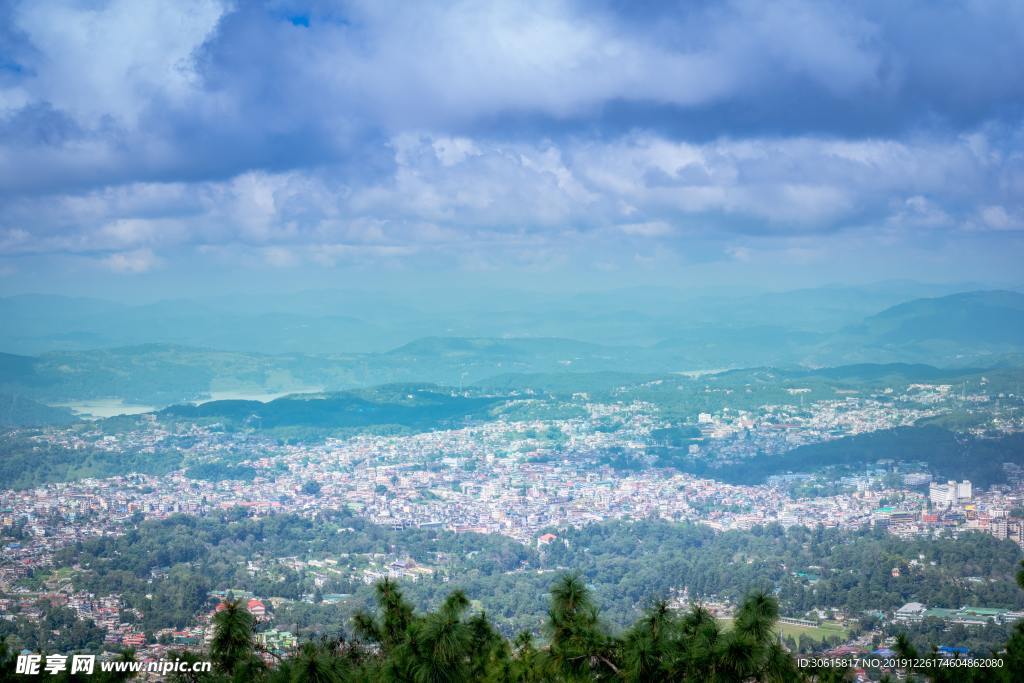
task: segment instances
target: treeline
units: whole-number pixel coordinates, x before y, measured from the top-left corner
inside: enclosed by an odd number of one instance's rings
[[[208,591],[228,587],[295,599],[315,589],[309,576],[290,571],[247,573],[245,561],[285,556],[342,558],[342,553],[388,553],[400,546],[426,563],[450,555],[449,572],[463,589],[454,593],[443,577],[383,588],[348,586],[358,594],[338,606],[297,601],[277,608],[274,623],[293,630],[298,609],[308,610],[306,623],[320,625],[298,630],[309,642],[282,663],[268,668],[252,647],[252,624],[234,641],[242,659],[214,657],[221,669],[211,680],[446,681],[735,680],[796,680],[809,673],[758,668],[780,665],[777,635],[758,645],[744,631],[745,611],[780,613],[795,616],[806,606],[837,606],[849,611],[890,609],[913,599],[934,606],[1022,606],[1024,595],[1013,583],[1020,550],[982,534],[964,534],[957,540],[900,540],[878,532],[767,528],[715,534],[701,527],[654,522],[610,523],[564,532],[539,555],[505,538],[420,530],[393,531],[345,515],[314,521],[286,514],[249,519],[239,510],[214,518],[179,517],[142,523],[123,537],[95,539],[61,551],[57,565],[80,564],[75,587],[97,593],[120,592],[129,606],[142,610],[144,630],[190,624],[197,612],[212,609]],[[685,584],[691,599],[717,594],[743,606],[732,630],[705,623],[696,611],[678,615],[650,596],[669,595]],[[931,644],[950,644],[955,634],[927,625],[903,638],[901,647],[926,654]],[[1006,633],[992,628],[968,631],[974,656],[1001,649]],[[561,595],[579,606],[565,619],[554,598]],[[12,648],[46,640],[29,641],[16,623]],[[468,596],[479,596],[479,606],[470,614]],[[442,609],[418,615],[416,610],[440,604]],[[565,567],[573,574],[550,584]],[[1024,642],[1018,626],[1010,637]],[[892,577],[891,567],[901,567],[901,577]],[[599,617],[595,602],[607,608]]]
[[[269,429],[303,427],[336,429],[368,427],[378,425],[394,425],[425,430],[462,422],[467,417],[483,419],[488,417],[488,411],[506,399],[496,397],[455,395],[432,385],[409,385],[403,398],[396,397],[393,385],[378,388],[377,393],[337,392],[333,393],[287,396],[266,403],[243,400],[220,400],[195,405],[185,404],[168,407],[157,414],[163,419],[215,419],[256,428]]]
[[[896,637],[903,635],[917,651],[928,653],[935,644],[954,644],[958,647],[965,647],[972,653],[988,653],[994,649],[998,650],[1012,636],[1015,627],[1011,624],[1002,624],[990,622],[982,626],[951,624],[942,619],[928,618],[919,623],[906,625],[893,623],[882,630],[887,637]]]
[[[232,480],[251,481],[257,476],[257,469],[247,465],[234,465],[218,461],[201,463],[188,467],[185,473],[189,478],[198,480],[215,481]]]
[[[1024,592],[1018,591],[1013,580],[1021,550],[1013,543],[979,533],[965,533],[956,538],[899,538],[880,530],[849,530],[797,527],[784,529],[778,525],[718,533],[702,525],[673,524],[660,521],[617,521],[561,532],[561,540],[546,547],[542,563],[547,567],[567,567],[584,575],[612,612],[625,612],[652,596],[685,586],[693,597],[716,596],[736,601],[751,590],[766,589],[777,591],[786,615],[798,616],[815,607],[835,607],[854,613],[866,610],[891,610],[913,600],[936,606],[960,606],[968,604],[1009,608],[1024,607]],[[900,577],[893,576],[892,568],[901,568]],[[963,577],[978,577],[982,581],[967,581]]]
[[[255,617],[237,599],[224,602],[213,618],[213,634],[205,651],[170,652],[172,658],[193,662],[208,661],[214,666],[210,673],[172,673],[169,679],[181,683],[543,683],[698,681],[705,683],[849,681],[854,673],[842,665],[801,667],[777,635],[779,612],[776,598],[759,591],[745,597],[727,627],[699,603],[682,612],[672,609],[666,601],[658,601],[625,630],[614,630],[602,617],[590,589],[578,575],[563,574],[551,586],[541,642],[526,631],[509,640],[496,629],[485,612],[471,608],[469,597],[461,590],[451,591],[435,611],[418,613],[395,582],[384,580],[375,585],[375,609],[356,613],[346,636],[309,640],[284,655],[266,649],[257,638]],[[1024,625],[1014,626],[1005,644],[989,652],[976,652],[975,656],[998,659],[1002,664],[989,668],[941,665],[934,644],[924,650],[902,632],[894,637],[895,658],[917,662],[901,669],[871,672],[910,681],[1007,683],[1024,678]],[[0,638],[0,683],[22,679],[15,669],[16,649],[4,638]],[[78,680],[66,672],[39,676],[48,680]],[[133,650],[120,653],[119,661],[136,660]],[[100,674],[96,680],[122,680],[129,677]],[[62,624],[48,615],[41,629]],[[1024,588],[1024,570],[1016,580]],[[37,648],[52,651],[52,642]]]
[[[468,596],[460,590],[450,593],[435,612],[417,613],[396,584],[385,579],[376,586],[376,611],[358,613],[353,620],[354,639],[337,638],[305,643],[296,653],[270,665],[253,644],[253,618],[235,601],[216,615],[209,655],[217,670],[210,680],[354,682],[385,681],[427,683],[576,681],[637,681],[700,680],[726,682],[754,680],[795,681],[805,677],[773,633],[779,611],[773,597],[753,593],[742,604],[731,629],[725,630],[708,611],[697,606],[679,615],[661,601],[625,632],[615,633],[602,622],[590,591],[580,577],[566,574],[552,585],[544,629],[547,641],[540,645],[526,632],[509,641],[496,630],[484,612],[471,611]]]
[[[1007,481],[1002,463],[1024,464],[1024,434],[1013,434],[998,438],[982,438],[959,434],[934,425],[914,427],[898,427],[801,446],[780,455],[756,457],[736,464],[722,465],[688,456],[685,450],[654,446],[647,450],[657,466],[672,467],[694,474],[734,484],[756,484],[764,482],[769,476],[795,472],[810,472],[832,467],[840,467],[862,472],[865,467],[885,458],[899,462],[923,462],[940,479],[969,479],[977,486],[985,487]]]
[[[70,449],[54,444],[35,441],[29,438],[30,432],[16,435],[10,434],[4,438],[0,465],[0,489],[14,489],[31,488],[49,483],[75,480],[92,477],[100,478],[121,475],[131,472],[157,475],[167,473],[181,467],[182,454],[172,451],[149,453],[104,451],[96,448]]]
[[[27,426],[64,425],[74,423],[77,419],[70,409],[53,407],[40,403],[20,394],[0,393],[0,428]]]
[[[955,538],[901,540],[882,531],[760,527],[747,531],[715,532],[705,526],[654,521],[614,521],[576,529],[554,530],[559,539],[545,546],[537,560],[521,570],[486,572],[467,562],[458,573],[459,585],[472,595],[479,595],[484,607],[505,634],[525,629],[536,631],[547,609],[542,596],[553,571],[577,571],[590,585],[616,627],[626,627],[654,597],[687,588],[691,598],[737,601],[753,590],[769,590],[778,597],[784,615],[801,617],[814,608],[834,608],[855,617],[866,610],[891,611],[912,600],[939,607],[971,605],[1024,609],[1024,594],[1016,589],[1013,578],[1020,551],[1011,541],[1000,541],[987,534],[967,533]],[[442,581],[421,580],[406,587],[406,593],[419,607],[439,602],[451,586]],[[324,612],[298,605],[287,608],[287,623],[332,623]],[[899,577],[892,576],[892,568],[901,568]]]
[[[312,577],[275,564],[272,558],[287,557],[321,558],[393,553],[397,548],[420,564],[435,564],[439,556],[452,558],[450,568],[458,572],[491,574],[516,568],[536,554],[506,537],[415,529],[396,531],[345,513],[326,514],[316,521],[290,514],[250,518],[240,509],[202,517],[177,515],[167,519],[143,522],[120,537],[100,537],[61,549],[55,557],[57,566],[82,566],[74,576],[76,588],[102,595],[120,593],[129,607],[143,611],[143,627],[147,632],[188,624],[198,611],[209,607],[207,593],[218,588],[234,587],[259,595],[298,600],[317,591]],[[362,589],[362,583],[341,582],[323,587],[323,592],[350,592]],[[268,570],[252,574],[247,570],[247,562],[255,558],[264,560]],[[357,568],[350,559],[339,566],[353,574]],[[346,613],[335,610],[333,621],[343,620]]]
[[[537,633],[548,609],[543,597],[553,572],[579,572],[606,608],[613,626],[625,628],[653,598],[686,588],[692,598],[715,598],[735,602],[752,591],[768,590],[778,597],[784,615],[800,617],[814,608],[835,608],[854,616],[866,610],[892,610],[912,600],[938,607],[980,606],[1024,609],[1024,592],[1017,591],[1013,577],[1020,550],[1012,543],[978,533],[961,534],[958,539],[899,539],[881,531],[766,527],[718,533],[704,526],[656,521],[613,521],[577,529],[551,529],[559,537],[540,552],[504,537],[419,529],[393,530],[345,513],[326,515],[316,521],[292,515],[275,515],[254,519],[237,510],[201,518],[182,516],[142,523],[120,538],[98,538],[63,549],[57,556],[57,566],[81,566],[74,579],[78,588],[100,594],[121,593],[131,607],[144,611],[147,631],[187,622],[197,609],[207,607],[204,591],[230,587],[295,601],[278,607],[278,620],[307,633],[337,633],[354,610],[372,604],[372,593],[360,580],[365,554],[408,557],[436,571],[405,588],[407,598],[421,609],[444,600],[453,576],[467,593],[477,595],[499,630],[508,635],[525,629]],[[321,586],[321,592],[350,594],[341,605],[312,604],[301,599],[317,592],[311,575],[272,562],[277,557],[334,558],[343,576]],[[266,568],[251,575],[245,565],[258,558]]]
[[[562,575],[551,584],[542,642],[525,632],[510,640],[498,633],[485,612],[472,609],[468,596],[459,589],[448,594],[435,611],[417,612],[397,584],[386,579],[375,586],[376,609],[355,614],[349,636],[307,641],[284,655],[267,651],[256,638],[256,619],[237,601],[226,601],[214,617],[212,638],[205,652],[176,652],[181,660],[212,662],[211,673],[171,674],[171,680],[194,683],[248,682],[263,683],[553,683],[697,681],[706,683],[852,681],[853,671],[841,666],[801,667],[777,636],[778,608],[775,598],[762,592],[751,593],[742,602],[728,629],[705,608],[695,604],[685,611],[672,610],[664,600],[656,603],[624,631],[608,628],[587,585],[578,575]],[[999,651],[979,654],[1001,658],[1002,666],[981,668],[929,664],[871,673],[933,683],[986,681],[1005,683],[1024,678],[1024,625],[1017,625]],[[895,636],[895,658],[939,660],[934,649],[922,651],[903,633]],[[15,680],[13,652],[0,643],[0,681]],[[134,658],[130,651],[121,658]]]
[[[63,653],[77,651],[100,651],[103,646],[105,631],[95,625],[94,621],[78,619],[75,611],[67,607],[52,606],[47,603],[40,603],[37,607],[41,613],[37,620],[29,620],[15,611],[7,615],[11,618],[0,619],[0,641],[15,643],[30,650]]]

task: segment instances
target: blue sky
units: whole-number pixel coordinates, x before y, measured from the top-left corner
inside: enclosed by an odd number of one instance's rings
[[[285,2],[37,0],[0,4],[0,291],[147,292],[419,281],[596,286],[645,283],[799,285],[894,278],[1020,284],[1024,231],[1024,8],[1021,2],[586,2],[498,3]]]

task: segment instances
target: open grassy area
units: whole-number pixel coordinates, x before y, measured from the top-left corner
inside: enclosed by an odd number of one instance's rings
[[[828,637],[839,637],[845,639],[849,633],[844,627],[836,622],[824,622],[820,625],[811,627],[782,623],[778,623],[775,629],[777,633],[799,640],[800,636],[804,635],[816,641],[821,641]],[[732,628],[732,618],[721,618],[717,620],[726,628]]]

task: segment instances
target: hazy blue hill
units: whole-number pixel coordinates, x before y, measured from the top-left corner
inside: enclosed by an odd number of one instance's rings
[[[200,304],[178,299],[138,307],[58,297],[15,297],[0,300],[0,308],[16,323],[0,328],[0,344],[58,346],[35,357],[0,355],[0,390],[47,402],[118,398],[127,402],[158,406],[219,396],[260,398],[289,391],[337,390],[388,383],[430,382],[459,387],[498,376],[582,373],[626,373],[669,377],[673,373],[748,367],[796,368],[878,363],[907,363],[903,371],[860,368],[860,373],[889,372],[901,377],[914,372],[925,382],[940,375],[912,365],[976,368],[1019,364],[1024,356],[1024,295],[1010,291],[972,292],[910,301],[879,310],[836,332],[820,332],[816,328],[916,288],[825,288],[770,294],[702,294],[662,288],[624,290],[548,299],[504,293],[488,308],[485,292],[464,303],[443,301],[433,322],[413,304],[388,304],[388,295],[367,296],[369,303],[355,301],[355,295],[321,292],[298,296],[295,313],[285,310],[290,297],[281,294],[262,305],[256,297],[219,299]],[[613,344],[534,332],[575,328],[589,338],[606,329],[605,338],[650,340],[648,344]],[[516,330],[520,336],[436,333],[436,329],[482,329]],[[378,301],[384,310],[409,310],[409,319],[389,320],[371,310]],[[534,303],[535,309],[498,308],[507,299],[513,304]],[[128,339],[130,344],[111,346],[106,341]],[[814,319],[798,323],[801,312]]]
[[[673,360],[676,369],[684,370],[765,365],[792,365],[800,363],[806,353],[820,343],[823,338],[821,334],[771,326],[733,328],[694,328],[681,335],[661,341],[655,348],[664,358]]]
[[[211,326],[201,338],[204,344],[215,348],[242,349],[252,352],[277,354],[284,353],[305,353],[314,354],[335,353],[356,350],[363,351],[378,345],[372,340],[381,334],[366,322],[356,318],[344,316],[327,316],[315,318],[285,313],[269,313],[246,318],[237,318],[232,325]]]
[[[6,318],[10,316],[19,316],[31,320],[46,320],[58,322],[71,318],[80,319],[88,316],[105,314],[126,309],[125,305],[106,300],[86,297],[72,297],[56,295],[26,294],[0,298],[0,316]]]
[[[818,390],[833,392],[836,388],[860,390],[877,390],[886,386],[920,382],[952,383],[969,378],[976,381],[986,372],[993,374],[991,370],[975,368],[942,368],[925,364],[898,363],[863,363],[811,368],[795,366],[769,366],[734,369],[702,376],[701,383],[713,382],[735,387],[749,384],[774,386],[780,388],[812,388],[810,395],[817,399],[825,398]]]
[[[104,320],[103,325],[110,335],[135,343],[146,341],[154,341],[254,353],[333,353],[357,350],[366,351],[388,343],[398,343],[399,338],[388,335],[374,325],[358,317],[337,312],[326,314],[308,314],[277,307],[260,312],[243,312],[208,302],[199,303],[185,300],[174,300],[136,307],[115,319]]]
[[[0,298],[0,316],[7,324],[0,332],[0,349],[31,354],[50,351],[112,348],[153,342],[189,346],[200,346],[253,353],[328,353],[382,350],[410,340],[410,333],[388,329],[370,321],[337,312],[326,314],[307,314],[298,312],[306,307],[299,305],[292,312],[283,305],[256,312],[234,310],[214,303],[183,300],[170,300],[135,306],[59,297]],[[413,334],[429,331],[413,327]]]
[[[831,332],[844,326],[854,324],[893,305],[921,297],[944,295],[969,288],[964,286],[927,284],[908,281],[891,281],[862,285],[834,285],[773,292],[755,292],[740,288],[675,289],[661,287],[636,287],[576,295],[570,301],[584,310],[599,311],[629,311],[640,312],[660,325],[663,339],[687,334],[691,330],[698,329],[708,331],[774,327],[807,332]]]
[[[121,315],[128,307],[112,302],[98,299],[44,295],[20,295],[0,298],[0,319],[5,323],[0,328],[0,346],[3,350],[24,353],[36,353],[44,349],[65,347],[70,348],[93,347],[109,343],[110,337],[90,322],[109,316]]]
[[[851,333],[865,336],[877,343],[898,345],[940,341],[947,341],[974,344],[1023,346],[1024,342],[1024,294],[1010,291],[978,291],[928,299],[920,299],[897,305],[868,318],[862,324],[851,329]]]
[[[474,312],[470,317],[465,315],[450,320],[443,331],[446,336],[509,338],[567,338],[606,345],[646,345],[653,344],[675,329],[671,319],[662,314],[653,314],[630,308],[619,308],[600,306],[589,308],[562,307],[550,305],[527,310],[495,310]]]
[[[623,367],[652,370],[659,368],[642,350],[594,345],[568,340],[427,338],[381,354],[334,354],[329,356],[241,353],[163,344],[149,344],[85,351],[53,351],[36,357],[0,356],[0,387],[49,402],[118,397],[132,403],[160,406],[206,398],[215,390],[250,395],[279,392],[309,391],[313,386],[328,390],[390,383],[433,382],[456,386],[506,372],[555,372],[611,370]]]
[[[889,281],[858,286],[830,285],[757,295],[743,300],[734,309],[738,319],[752,325],[756,323],[792,326],[796,329],[831,331],[860,321],[893,306],[914,299],[947,295],[970,288],[963,285],[937,285],[903,281]]]
[[[62,351],[46,353],[36,358],[6,355],[0,356],[0,383],[7,391],[25,394],[35,399],[53,402],[116,397],[132,403],[159,405],[207,397],[214,390],[249,391],[255,393],[291,391],[317,386],[328,379],[337,382],[336,386],[346,384],[345,367],[343,361],[295,355],[273,356],[219,351],[163,344],[145,344],[135,346],[85,351]]]
[[[45,425],[60,425],[69,424],[78,420],[69,409],[50,407],[20,395],[0,393],[0,427],[40,426]]]
[[[832,366],[859,363],[921,363],[944,367],[983,366],[987,367],[1018,362],[1024,346],[1024,295],[1010,291],[978,291],[908,301],[886,309],[824,337],[822,341],[807,349],[798,360],[799,364],[811,366]]]
[[[488,410],[505,399],[498,397],[453,395],[436,387],[404,387],[393,386],[377,388],[376,393],[337,392],[333,393],[287,396],[265,403],[254,401],[216,401],[195,405],[175,405],[160,411],[162,417],[194,419],[209,418],[268,429],[283,427],[304,427],[333,429],[390,425],[424,429],[486,416]]]
[[[676,353],[677,366],[714,367],[769,365],[835,366],[856,363],[904,363],[949,366],[994,364],[1024,350],[1024,295],[1010,291],[972,292],[908,301],[880,310],[835,332],[816,332],[826,319],[837,323],[852,310],[867,310],[887,297],[883,293],[871,294],[859,289],[838,288],[834,291],[824,288],[740,300],[728,312],[728,317],[749,324],[745,327],[701,326],[697,324],[656,344],[656,350]],[[753,325],[749,323],[771,316],[776,324]],[[805,324],[796,319],[793,314],[809,318]]]
[[[129,403],[160,406],[209,398],[219,392],[227,397],[264,399],[267,394],[335,390],[392,383],[430,382],[456,387],[474,385],[501,390],[533,390],[559,393],[608,392],[619,387],[636,387],[639,392],[645,382],[661,379],[672,386],[692,383],[678,374],[679,370],[714,369],[714,359],[727,363],[730,355],[715,355],[706,347],[682,345],[665,349],[600,346],[567,340],[428,338],[383,354],[340,354],[331,356],[250,354],[159,344],[84,351],[49,352],[36,358],[0,354],[0,390],[47,402],[119,398]],[[802,369],[784,354],[768,351],[761,355],[751,352],[746,356],[764,360],[762,369],[719,373],[713,381],[781,387],[802,384],[843,383],[849,387],[908,381],[951,381],[980,372],[975,368],[948,370],[917,364],[859,364],[836,368]],[[640,393],[672,392],[666,388],[653,387]],[[995,367],[987,371],[994,377],[1000,376]]]
[[[139,305],[55,296],[0,297],[0,350],[31,355],[54,351],[81,351],[153,342],[244,353],[330,355],[362,354],[364,383],[414,380],[449,381],[456,369],[442,364],[462,353],[472,357],[474,367],[459,369],[478,378],[509,371],[525,372],[553,370],[552,363],[573,359],[583,365],[572,370],[618,370],[663,371],[792,364],[823,365],[864,361],[954,363],[979,336],[1002,345],[982,350],[1001,354],[1020,351],[1020,307],[983,292],[989,301],[979,302],[976,294],[947,296],[951,286],[896,282],[859,286],[833,286],[768,293],[736,289],[679,289],[667,287],[636,287],[556,296],[487,289],[469,292],[381,292],[332,290],[174,299]],[[428,375],[408,363],[428,364],[443,359]],[[1022,295],[1003,291],[1003,298]]]
[[[561,338],[514,338],[510,339],[433,337],[416,341],[385,354],[364,356],[358,361],[376,369],[387,381],[426,381],[451,385],[469,384],[493,376],[514,373],[544,373],[625,371],[644,373],[662,372],[675,368],[674,361],[669,355],[639,347],[600,345]]]
[[[554,354],[592,354],[602,349],[599,345],[567,339],[551,338],[519,338],[507,339],[452,337],[429,337],[413,341],[386,353],[390,356],[438,357],[451,356],[476,356],[502,358],[517,358],[542,355],[547,356]]]
[[[788,370],[787,374],[795,377],[804,376],[834,379],[902,381],[907,382],[921,382],[954,381],[962,377],[976,375],[984,371],[983,369],[971,368],[948,369],[920,363],[860,363],[833,367],[799,370]]]
[[[483,379],[475,383],[475,386],[486,389],[502,391],[514,391],[531,390],[556,394],[570,395],[579,392],[607,392],[619,387],[635,385],[659,379],[660,375],[610,371],[596,372],[524,373],[507,373]]]
[[[348,317],[367,321],[386,320],[414,320],[423,316],[423,311],[406,301],[385,293],[363,290],[321,289],[287,293],[277,292],[241,295],[223,295],[211,298],[207,303],[211,308],[243,315],[259,316],[269,314],[284,313],[306,317]]]
[[[18,355],[6,353],[0,353],[0,385],[35,381],[37,378],[36,367],[36,359],[28,356]]]
[[[330,392],[318,394],[300,394],[290,397],[299,400],[306,399],[329,398],[340,396],[352,396],[372,403],[391,404],[410,406],[426,406],[450,403],[452,398],[464,398],[464,396],[457,396],[451,386],[441,386],[433,383],[421,382],[419,383],[390,383],[355,389],[343,392]],[[481,392],[474,392],[479,396]]]
[[[690,330],[684,335],[674,338],[662,340],[656,346],[663,349],[672,348],[684,348],[699,344],[709,348],[716,347],[726,348],[731,346],[748,347],[775,345],[795,345],[809,343],[819,338],[816,334],[775,326],[767,325],[763,326],[746,326],[705,328],[697,327]]]
[[[793,472],[808,472],[838,466],[860,471],[882,459],[904,462],[924,462],[941,479],[969,479],[977,485],[985,486],[1006,481],[1002,463],[1024,464],[1024,434],[1014,434],[998,438],[980,438],[963,435],[931,425],[882,430],[799,447],[782,455],[758,458],[749,462],[718,468],[705,467],[695,463],[691,469],[715,478],[736,483],[759,483],[769,476]]]
[[[419,339],[432,337],[573,339],[605,345],[649,346],[669,338],[726,348],[733,330],[775,327],[787,330],[822,333],[853,325],[890,306],[916,297],[949,294],[951,287],[898,282],[859,286],[837,286],[764,293],[738,288],[685,289],[666,287],[635,287],[556,295],[533,292],[475,288],[470,291],[393,291],[319,290],[243,294],[164,300],[140,305],[71,297],[35,295],[0,298],[0,350],[33,355],[47,351],[109,348],[154,342],[258,353],[382,353]],[[729,365],[751,365],[755,360],[735,359]]]

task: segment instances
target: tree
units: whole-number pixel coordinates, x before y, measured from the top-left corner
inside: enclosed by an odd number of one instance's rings
[[[233,600],[222,603],[224,608],[217,612],[213,620],[214,628],[214,635],[210,645],[210,655],[215,667],[222,672],[233,676],[244,673],[250,673],[261,668],[259,661],[254,652],[253,633],[256,618],[242,606],[240,600]]]
[[[623,674],[626,679],[638,683],[661,681],[665,679],[675,660],[673,649],[673,640],[681,634],[681,626],[673,616],[666,601],[658,601],[648,612],[624,637],[622,649],[623,665]]]
[[[347,668],[344,664],[344,660],[336,656],[329,641],[323,641],[318,643],[312,642],[304,643],[297,654],[282,664],[272,677],[272,681],[284,683],[342,683],[346,679]]]
[[[550,638],[550,645],[546,653],[545,666],[552,675],[561,676],[570,681],[579,680],[594,680],[607,677],[609,673],[618,674],[618,669],[609,657],[612,643],[599,623],[597,609],[592,600],[591,592],[579,576],[567,574],[561,577],[552,588],[547,628]]]
[[[186,679],[193,681],[263,681],[267,683],[374,683],[379,681],[400,683],[538,683],[545,680],[566,683],[689,681],[704,683],[777,683],[806,680],[822,683],[846,680],[850,671],[836,668],[799,670],[777,635],[779,608],[776,598],[765,592],[753,592],[742,601],[730,628],[725,628],[704,608],[698,605],[679,613],[663,601],[656,602],[627,630],[615,636],[602,624],[590,590],[579,575],[563,575],[552,585],[546,627],[548,642],[537,646],[527,632],[509,642],[497,632],[484,612],[471,612],[469,598],[460,590],[453,591],[434,612],[416,613],[395,582],[386,579],[375,586],[377,611],[355,615],[355,632],[371,646],[338,639],[304,643],[297,652],[268,669],[258,657],[253,642],[254,618],[236,601],[227,602],[214,617],[214,633],[209,655],[216,668],[214,675]],[[1017,625],[1003,655],[1006,666],[1003,670],[957,668],[909,669],[904,677],[922,676],[936,683],[989,680],[1002,681],[1024,680],[1024,626]],[[905,634],[898,635],[894,648],[901,658],[916,659],[919,651]],[[10,657],[0,646],[0,681],[8,672]],[[1024,589],[1023,563],[1018,580]]]
[[[456,591],[448,596],[440,610],[415,620],[410,628],[409,635],[396,657],[412,675],[412,679],[418,683],[458,683],[470,681],[470,660],[472,656],[472,632],[467,623],[462,620],[462,616],[470,604],[463,591]]]
[[[1019,621],[1015,626],[1012,634],[1007,644],[1005,654],[1003,655],[1005,680],[1012,681],[1024,680],[1024,621]],[[1024,561],[1022,561],[1019,570],[1016,575],[1016,580],[1019,587],[1024,591]]]
[[[378,645],[385,655],[405,640],[413,619],[413,608],[404,598],[396,583],[389,579],[384,579],[376,584],[376,599],[382,615],[379,621],[371,615],[363,611],[357,612],[352,620],[357,635]]]

